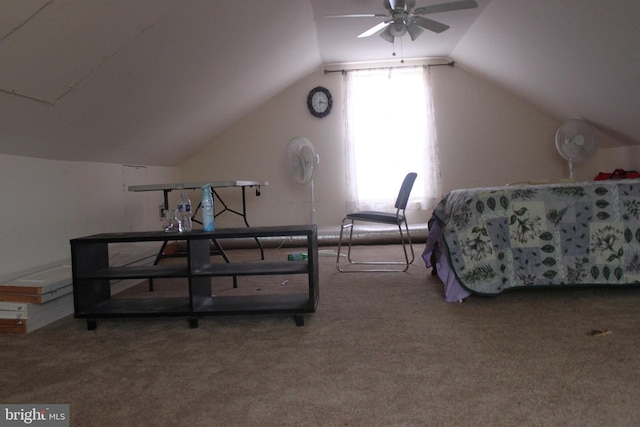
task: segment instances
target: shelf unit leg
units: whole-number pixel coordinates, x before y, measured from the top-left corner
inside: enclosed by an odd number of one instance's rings
[[[190,329],[194,329],[198,328],[198,318],[189,318],[188,321]]]
[[[87,319],[87,330],[96,330],[97,328],[97,323],[96,319]]]
[[[294,315],[296,326],[300,327],[303,326],[304,326],[304,315],[302,314],[296,314]]]

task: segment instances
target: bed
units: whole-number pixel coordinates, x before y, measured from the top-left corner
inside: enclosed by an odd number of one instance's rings
[[[487,188],[464,189],[452,191],[439,202],[429,222],[429,232],[422,256],[427,267],[432,267],[444,284],[445,300],[449,302],[461,301],[471,295],[496,295],[508,290],[522,288],[582,286],[636,286],[640,284],[640,179],[533,185],[515,185]]]

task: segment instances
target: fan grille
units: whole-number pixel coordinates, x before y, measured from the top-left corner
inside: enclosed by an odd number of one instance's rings
[[[573,120],[565,123],[559,128],[556,134],[556,146],[559,153],[564,159],[577,163],[583,162],[589,159],[595,152],[597,148],[597,144],[595,139],[595,135],[590,125],[578,120]]]
[[[287,147],[287,165],[289,174],[294,181],[301,184],[305,184],[309,182],[314,178],[319,160],[314,148],[310,141],[305,138],[297,137],[291,140]]]

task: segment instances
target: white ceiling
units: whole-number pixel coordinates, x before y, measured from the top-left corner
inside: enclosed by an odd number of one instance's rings
[[[393,59],[394,47],[377,36],[357,40],[356,35],[381,21],[377,18],[324,18],[328,14],[385,13],[381,0],[0,0],[0,153],[57,159],[153,165],[176,165],[257,106],[323,64]],[[426,31],[414,43],[407,37],[395,45],[397,57],[448,57],[532,101],[563,119],[583,117],[623,143],[640,143],[640,3],[635,0],[478,0],[479,8],[428,16],[452,27],[440,35]],[[436,4],[446,0],[417,0],[417,6]]]

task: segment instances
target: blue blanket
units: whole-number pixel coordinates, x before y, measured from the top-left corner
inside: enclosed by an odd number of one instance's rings
[[[640,179],[539,185],[523,185],[453,191],[440,202],[432,216],[443,225],[439,240],[446,246],[450,264],[460,285],[468,291],[478,294],[496,294],[511,288],[543,286],[590,285],[611,286],[640,284]]]

